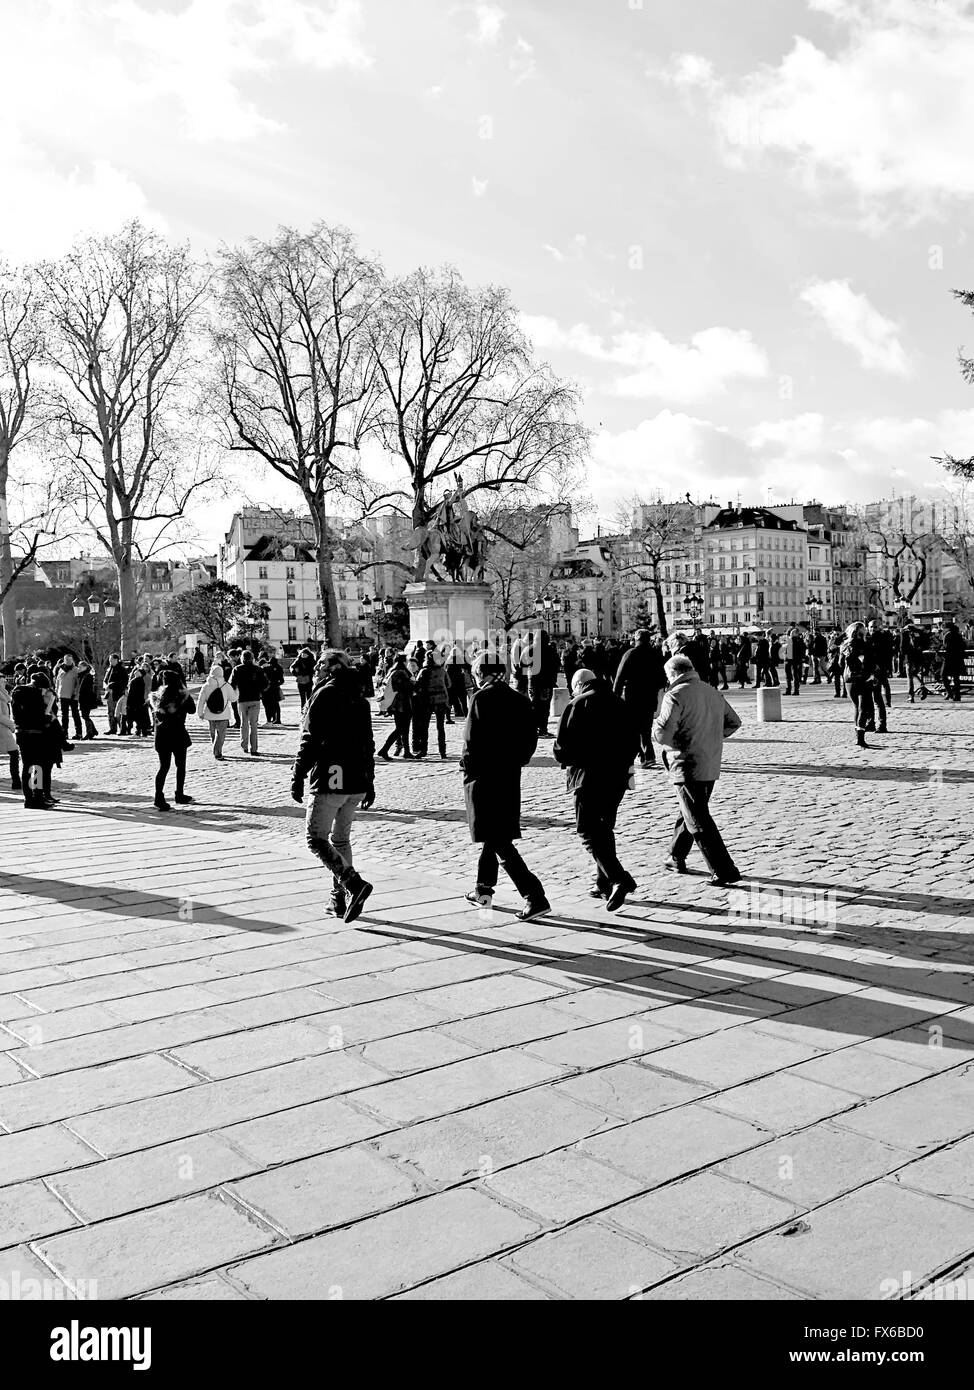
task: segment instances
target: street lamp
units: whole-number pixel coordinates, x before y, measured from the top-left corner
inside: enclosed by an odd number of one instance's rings
[[[813,635],[817,626],[817,622],[822,610],[822,603],[810,593],[805,601],[805,606],[809,619],[810,625]]]
[[[698,630],[700,621],[705,604],[704,598],[697,591],[685,598],[685,605],[688,611],[695,630]]]

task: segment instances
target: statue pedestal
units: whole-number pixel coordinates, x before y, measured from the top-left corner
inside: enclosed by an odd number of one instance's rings
[[[483,583],[457,583],[426,580],[405,585],[404,595],[409,609],[410,640],[434,640],[438,645],[477,642],[484,646],[488,635],[491,586]]]

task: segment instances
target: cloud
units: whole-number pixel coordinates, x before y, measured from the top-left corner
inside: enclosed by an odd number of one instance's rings
[[[697,89],[707,103],[728,162],[743,168],[780,160],[807,189],[822,191],[838,186],[855,193],[867,225],[880,226],[874,215],[879,204],[883,216],[909,221],[946,203],[974,196],[974,162],[970,157],[970,132],[974,125],[974,89],[969,76],[974,64],[974,12],[964,0],[815,0],[809,8],[828,15],[834,24],[835,42],[828,52],[800,35],[779,63],[765,65],[742,77],[716,77],[710,60],[695,54],[675,55],[661,75],[674,85]]]
[[[479,199],[485,197],[488,187],[488,181],[476,178],[476,176],[471,176],[471,190],[474,197]]]
[[[588,238],[582,233],[576,233],[571,240],[569,251],[563,251],[559,248],[548,243],[543,243],[542,248],[552,259],[561,264],[571,261],[578,261],[583,258]]]
[[[515,85],[519,85],[533,77],[537,70],[537,65],[534,55],[534,47],[520,35],[515,42],[513,55],[509,58],[508,66],[515,79]]]
[[[483,2],[473,4],[473,10],[476,28],[472,36],[478,44],[491,45],[498,41],[506,16],[505,12],[495,4]]]
[[[673,497],[690,490],[694,497],[712,496],[722,504],[741,495],[743,503],[765,503],[769,488],[777,500],[861,503],[908,491],[931,496],[941,495],[944,473],[930,460],[944,451],[966,456],[974,433],[974,411],[943,411],[934,417],[860,417],[838,422],[816,413],[759,422],[749,429],[734,430],[689,414],[664,410],[631,429],[615,432],[600,429],[592,438],[590,484],[602,514],[611,516],[616,506],[634,495]]]
[[[864,368],[901,376],[910,375],[911,368],[906,354],[897,337],[897,325],[885,317],[871,304],[866,295],[854,293],[848,281],[818,281],[808,284],[799,295],[800,301],[820,316],[836,340],[853,350]]]
[[[731,380],[765,378],[770,370],[767,357],[746,331],[715,327],[699,331],[685,344],[673,344],[655,329],[621,329],[605,339],[584,323],[565,328],[552,318],[524,316],[522,320],[524,330],[540,351],[558,350],[578,354],[598,362],[628,369],[611,382],[607,394],[635,398],[666,398],[684,403],[724,392]]]

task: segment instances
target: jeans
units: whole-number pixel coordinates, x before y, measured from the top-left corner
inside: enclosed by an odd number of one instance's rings
[[[209,731],[214,757],[222,757],[222,751],[229,723],[229,720],[209,720]]]
[[[688,781],[674,786],[681,810],[675,824],[670,854],[673,860],[679,863],[685,861],[694,843],[698,846],[712,873],[721,877],[736,876],[737,870],[710,812],[709,803],[715,784],[711,782]]]
[[[625,792],[623,787],[617,790],[608,788],[580,789],[575,792],[576,831],[596,865],[596,886],[603,892],[630,877],[618,859],[614,832],[618,810]]]
[[[450,709],[453,714],[465,717],[468,711],[467,700],[467,696],[465,687],[456,686],[450,688]]]
[[[328,793],[314,794],[309,802],[306,815],[306,840],[310,850],[334,876],[335,887],[339,886],[341,873],[352,867],[351,830],[358,805],[365,793],[359,792],[353,794],[341,793]]]
[[[435,719],[437,732],[438,750],[441,756],[446,757],[446,740],[445,725],[447,706],[430,709],[426,707],[416,712],[413,719],[413,754],[424,755],[428,754],[429,728],[431,718]]]
[[[875,722],[875,709],[873,695],[873,687],[867,682],[856,679],[847,682],[848,693],[854,704],[854,720],[857,731],[865,732],[868,725]]]
[[[409,749],[409,731],[412,718],[412,711],[408,708],[404,710],[394,710],[394,728],[379,751],[380,754],[388,754],[390,748],[395,744],[399,744],[403,751],[403,757],[407,758],[411,756]]]
[[[86,738],[92,738],[97,737],[97,729],[91,717],[91,712],[88,708],[81,712]]]
[[[802,663],[794,660],[785,660],[786,693],[790,693],[793,689],[795,695],[799,695],[800,691],[802,668]]]
[[[171,764],[175,764],[175,793],[177,797],[183,796],[186,770],[186,758],[187,750],[184,746],[179,748],[157,748],[157,753],[159,760],[159,768],[155,780],[155,794],[157,802],[164,799],[165,783]]]
[[[769,686],[776,686],[780,684],[776,669],[769,664],[756,665],[755,674],[755,686],[759,687],[763,685]]]
[[[310,697],[312,685],[303,683],[298,683],[297,688],[300,704],[300,711],[303,711]]]
[[[241,745],[244,750],[255,754],[258,750],[258,723],[261,704],[259,700],[238,702],[237,707],[240,715],[241,739]]]
[[[498,864],[502,865],[520,895],[531,904],[545,900],[545,892],[539,879],[531,873],[520,854],[511,841],[492,841],[483,844],[478,861],[477,884],[493,891],[498,881]]]
[[[64,698],[59,698],[61,726],[65,736],[68,732],[69,712],[73,720],[75,739],[81,739],[83,735],[79,706],[76,698]]]

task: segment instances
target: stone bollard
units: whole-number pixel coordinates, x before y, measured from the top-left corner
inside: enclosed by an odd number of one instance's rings
[[[757,722],[780,722],[782,718],[781,693],[780,685],[770,687],[759,687],[756,692],[757,696]]]

